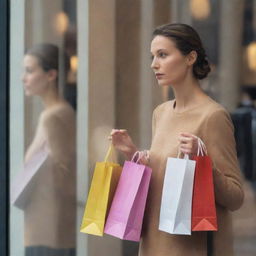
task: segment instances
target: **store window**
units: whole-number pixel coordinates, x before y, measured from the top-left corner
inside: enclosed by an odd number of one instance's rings
[[[77,1],[61,0],[54,1],[42,0],[24,0],[22,1],[11,1],[11,38],[10,105],[11,109],[10,124],[10,177],[11,188],[10,231],[10,255],[29,256],[38,255],[68,255],[73,256],[78,255],[77,245],[78,238],[77,179],[77,99],[78,66],[77,41]]]

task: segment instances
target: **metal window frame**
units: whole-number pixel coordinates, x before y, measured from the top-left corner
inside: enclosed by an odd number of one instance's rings
[[[9,32],[10,24],[10,1],[6,0],[1,0],[0,3],[0,125],[0,182],[0,203],[1,201],[0,210],[0,255],[9,255],[9,56],[10,30]]]

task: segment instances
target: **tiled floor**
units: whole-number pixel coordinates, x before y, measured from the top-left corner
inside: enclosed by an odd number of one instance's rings
[[[235,256],[256,256],[256,190],[252,189],[252,184],[248,182],[245,182],[244,185],[245,194],[245,198],[243,206],[239,210],[234,212],[233,215],[234,242],[235,252]]]

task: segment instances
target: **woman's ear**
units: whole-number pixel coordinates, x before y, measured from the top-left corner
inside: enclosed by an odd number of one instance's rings
[[[193,51],[190,52],[187,56],[187,63],[190,67],[191,66],[196,62],[197,58],[197,52],[193,50]]]
[[[47,72],[48,74],[48,79],[49,81],[53,81],[57,80],[58,72],[57,70],[53,69],[52,69]]]

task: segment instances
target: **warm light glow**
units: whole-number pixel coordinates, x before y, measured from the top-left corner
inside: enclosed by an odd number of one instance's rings
[[[211,10],[211,8],[209,0],[190,0],[190,10],[193,17],[198,20],[202,20],[207,18],[208,17],[209,17]]]
[[[75,56],[71,56],[70,61],[70,65],[72,72],[77,72],[78,64],[78,57],[74,55]]]
[[[58,33],[61,34],[65,33],[68,27],[69,23],[69,19],[65,12],[59,12],[56,16],[55,22],[55,26]]]
[[[256,42],[253,42],[249,44],[246,50],[247,59],[248,63],[248,66],[251,70],[256,71]]]

